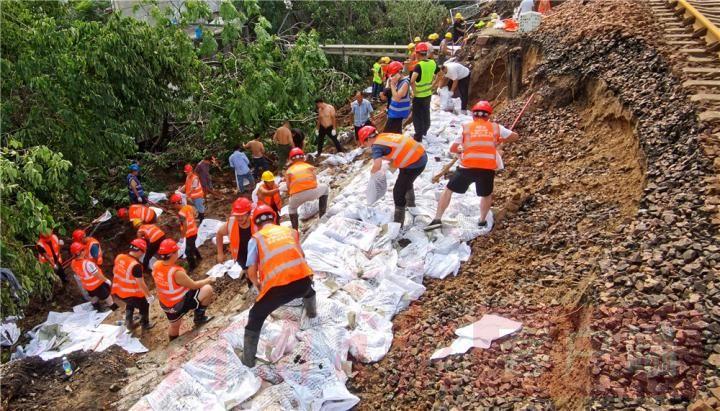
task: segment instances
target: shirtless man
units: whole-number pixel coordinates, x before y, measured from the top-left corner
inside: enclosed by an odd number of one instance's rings
[[[290,129],[290,124],[288,120],[285,120],[282,125],[278,128],[273,136],[273,140],[278,146],[278,160],[279,162],[278,167],[281,171],[286,165],[287,161],[290,150],[294,147],[291,130]]]
[[[263,142],[259,141],[259,134],[255,134],[254,139],[244,144],[244,148],[250,150],[251,154],[251,163],[253,167],[253,172],[255,180],[259,180],[260,177],[263,172],[269,170],[269,165],[267,160],[264,155],[265,153]]]
[[[316,142],[317,150],[316,158],[321,154],[326,136],[330,138],[334,144],[337,152],[339,153],[343,151],[341,146],[337,138],[336,123],[336,112],[333,106],[324,102],[322,98],[317,98],[315,102],[317,111],[318,112],[316,134],[317,138]]]

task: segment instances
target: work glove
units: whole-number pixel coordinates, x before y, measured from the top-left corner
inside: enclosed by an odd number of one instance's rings
[[[105,283],[106,284],[109,286],[111,286],[112,283],[111,282],[108,278],[107,280],[106,278]]]
[[[318,136],[319,136],[319,129],[315,129],[315,135]]]
[[[149,305],[152,305],[154,303],[155,299],[156,298],[152,295],[146,297],[146,300]]]
[[[333,137],[336,136],[336,131],[334,128],[331,133],[331,134]]]

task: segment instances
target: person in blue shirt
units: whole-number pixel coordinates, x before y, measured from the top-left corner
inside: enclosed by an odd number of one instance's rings
[[[140,166],[136,163],[132,163],[129,167],[130,173],[126,176],[126,181],[128,188],[129,198],[131,204],[144,204],[148,202],[148,198],[145,193],[139,178]]]
[[[356,142],[358,138],[358,132],[360,128],[366,125],[372,125],[370,118],[373,111],[373,107],[369,100],[364,99],[361,91],[356,91],[355,100],[351,104],[351,110],[353,114],[353,119]]]
[[[254,187],[255,183],[250,167],[250,162],[243,150],[243,144],[238,144],[235,151],[229,158],[229,165],[234,169],[236,180],[237,188],[240,193],[245,193],[245,180],[247,180],[249,184],[249,190],[252,191]]]

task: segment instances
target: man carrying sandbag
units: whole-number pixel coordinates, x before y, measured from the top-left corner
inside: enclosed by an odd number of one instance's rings
[[[400,169],[393,191],[393,197],[395,206],[394,221],[404,225],[406,207],[415,207],[415,197],[413,185],[418,176],[423,172],[428,160],[422,144],[407,136],[401,134],[385,133],[379,134],[374,126],[365,126],[359,130],[359,136],[360,144],[364,147],[371,147],[373,162],[371,175],[381,170],[383,160],[389,161],[391,165],[391,170]]]
[[[289,214],[293,229],[299,230],[299,219],[298,210],[301,205],[309,201],[315,200],[319,200],[319,217],[321,217],[326,213],[329,188],[326,184],[317,183],[316,168],[305,161],[305,154],[300,148],[293,148],[290,153],[290,159],[291,163],[286,172],[286,180],[288,192],[290,196],[288,208]]]

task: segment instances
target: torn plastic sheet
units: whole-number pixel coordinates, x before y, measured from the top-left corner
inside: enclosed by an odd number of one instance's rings
[[[5,322],[0,325],[0,345],[7,347],[11,346],[15,344],[19,338],[21,334],[20,330],[14,322]]]
[[[103,351],[113,345],[118,345],[130,353],[138,353],[147,352],[147,348],[142,345],[138,339],[124,334],[126,328],[118,326],[101,323],[111,312],[100,313],[92,309],[92,305],[88,302],[73,307],[74,312],[50,312],[46,321],[33,329],[29,334],[32,339],[22,350],[26,356],[39,356],[44,360],[55,358],[80,350]]]
[[[184,370],[208,391],[214,394],[223,403],[225,408],[229,409],[245,401],[258,391],[262,381],[252,373],[250,369],[243,365],[241,361],[226,341],[221,340],[214,344],[209,346],[198,354],[190,361],[182,366]]]
[[[522,327],[521,323],[499,316],[492,314],[485,314],[480,320],[456,330],[455,334],[459,336],[453,342],[450,347],[443,348],[436,351],[432,354],[431,359],[437,359],[446,357],[450,355],[466,353],[469,348],[489,348],[494,340],[504,337],[517,331]]]

